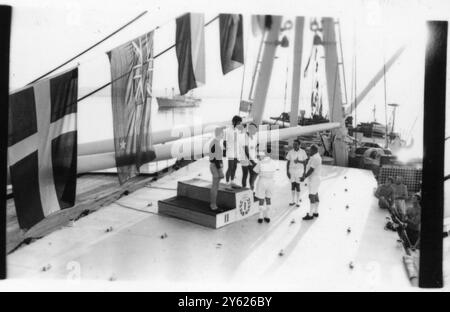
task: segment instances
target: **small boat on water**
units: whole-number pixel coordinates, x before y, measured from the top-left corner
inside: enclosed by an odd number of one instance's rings
[[[191,107],[195,107],[199,105],[201,101],[201,99],[194,96],[192,92],[191,92],[186,95],[175,95],[174,92],[174,88],[172,88],[172,96],[156,97],[158,103],[158,107],[163,109],[168,108]]]

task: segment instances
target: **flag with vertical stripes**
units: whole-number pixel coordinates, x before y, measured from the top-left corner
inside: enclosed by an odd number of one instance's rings
[[[180,93],[182,96],[190,90],[198,87],[205,83],[205,54],[204,31],[204,14],[194,13],[188,13],[176,19],[176,52],[178,63],[178,77]]]
[[[155,158],[151,137],[151,107],[153,64],[153,39],[154,35],[153,30],[108,52],[110,63],[112,83],[111,97],[112,101],[113,121],[116,163],[119,181],[121,184],[139,173],[139,167]]]
[[[224,75],[244,64],[243,30],[243,26],[242,15],[238,14],[219,14],[220,47],[222,71]]]
[[[77,91],[78,69],[75,68],[59,75],[43,79],[31,85],[10,94],[8,150],[8,163],[19,225],[23,229],[29,229],[43,219],[51,214],[74,205],[76,192],[77,154]]]

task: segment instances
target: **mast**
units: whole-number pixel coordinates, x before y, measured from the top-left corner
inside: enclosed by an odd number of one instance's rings
[[[393,107],[392,117],[393,119],[391,131],[391,133],[394,133],[395,120],[396,114],[396,110],[399,105],[394,103],[390,103],[392,104],[387,104],[392,107]]]
[[[335,22],[333,18],[322,18],[323,36],[323,43],[325,54],[325,59],[326,75],[329,110],[328,110],[330,121],[343,124],[343,117],[342,104],[341,85],[340,81],[338,51],[335,28]]]
[[[346,110],[346,115],[348,115],[352,113],[366,96],[385,75],[386,73],[400,56],[403,52],[405,50],[406,46],[402,46],[402,47],[398,49],[394,55],[388,60],[389,61],[382,66],[384,67],[380,69],[373,78],[355,99],[354,101],[354,105],[350,105]]]
[[[249,100],[253,100],[253,94],[254,86],[256,75],[257,74],[260,63],[261,52],[263,47],[265,37],[266,33],[264,30],[263,33],[261,35],[261,41],[259,47],[257,56],[256,63],[253,73],[251,83],[249,94]]]
[[[342,99],[342,90],[340,80],[339,66],[344,62],[339,60],[335,25],[336,23],[333,18],[326,17],[328,18],[322,18],[323,43],[325,56],[325,67],[327,86],[327,90],[329,109],[328,111],[330,122],[338,123],[341,125],[339,129],[334,129],[332,132],[334,138],[333,143],[333,156],[335,165],[347,167],[348,163],[348,147],[345,141],[347,131],[345,127],[343,115],[344,115]]]
[[[305,17],[296,17],[295,22],[295,28],[294,51],[293,63],[292,86],[291,100],[290,121],[290,126],[293,127],[298,125],[298,119],[299,105],[300,93],[301,71],[302,62],[303,46],[303,37]]]
[[[255,92],[254,103],[252,107],[251,116],[256,125],[261,124],[264,112],[269,85],[273,67],[273,63],[277,46],[278,46],[278,38],[280,33],[282,17],[273,15],[271,27],[268,31],[264,46],[264,50],[255,88]]]

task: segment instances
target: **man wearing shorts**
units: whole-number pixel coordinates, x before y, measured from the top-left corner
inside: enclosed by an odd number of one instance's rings
[[[217,196],[220,180],[224,178],[223,167],[223,161],[222,159],[223,155],[222,140],[224,135],[223,132],[223,128],[215,128],[215,136],[211,142],[209,147],[209,151],[210,169],[212,176],[212,184],[210,196],[210,208],[214,211],[218,209],[217,204]]]
[[[263,222],[269,223],[270,219],[269,215],[271,203],[272,191],[275,186],[274,174],[275,176],[276,166],[275,161],[270,158],[271,149],[267,147],[265,154],[262,160],[255,166],[254,170],[258,175],[258,179],[256,185],[256,189],[255,196],[259,202],[259,214],[258,223],[264,223]],[[264,202],[266,205],[264,208]]]
[[[242,168],[242,187],[245,188],[247,184],[247,180],[249,176],[249,181],[250,189],[254,192],[254,186],[257,175],[254,171],[254,167],[256,166],[257,162],[257,127],[255,123],[251,123],[247,126],[247,130],[243,136],[241,137],[243,141],[240,145],[241,149],[241,154],[240,161]]]
[[[291,186],[292,202],[288,205],[293,206],[300,207],[299,201],[300,199],[300,187],[301,179],[304,174],[304,168],[307,158],[306,152],[300,148],[300,140],[295,140],[293,144],[293,149],[289,151],[286,157],[287,163],[287,175],[290,180]]]
[[[322,165],[322,160],[320,154],[318,153],[318,149],[317,145],[312,145],[310,148],[310,157],[307,164],[306,168],[306,172],[305,176],[301,179],[302,183],[305,179],[308,179],[309,196],[310,204],[310,211],[302,220],[311,220],[315,218],[319,217],[318,209],[319,203],[319,198],[318,191],[320,184],[320,173]]]

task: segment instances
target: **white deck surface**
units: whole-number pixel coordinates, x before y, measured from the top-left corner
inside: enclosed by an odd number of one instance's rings
[[[402,263],[403,252],[397,241],[397,234],[383,229],[387,212],[379,209],[372,194],[376,183],[370,171],[355,169],[325,166],[322,171],[323,177],[319,194],[321,200],[319,218],[309,222],[300,220],[309,206],[304,186],[302,208],[293,208],[288,206],[290,199],[290,184],[285,174],[285,162],[280,162],[270,224],[258,224],[255,216],[216,230],[173,218],[157,215],[157,200],[174,196],[177,181],[200,176],[209,179],[207,160],[200,160],[162,179],[119,200],[120,205],[113,204],[81,219],[72,227],[65,227],[13,253],[8,256],[8,277],[12,279],[71,279],[79,277],[83,280],[116,280],[112,284],[124,281],[146,281],[145,286],[152,290],[246,290],[301,290],[305,291],[322,290],[415,290],[410,284]],[[48,265],[52,266],[46,272],[41,269]],[[108,233],[104,231],[111,226],[114,230]],[[349,268],[350,261],[355,265],[353,270]],[[165,232],[168,238],[160,239]],[[285,255],[278,256],[281,249]],[[349,226],[352,233],[346,234]]]

